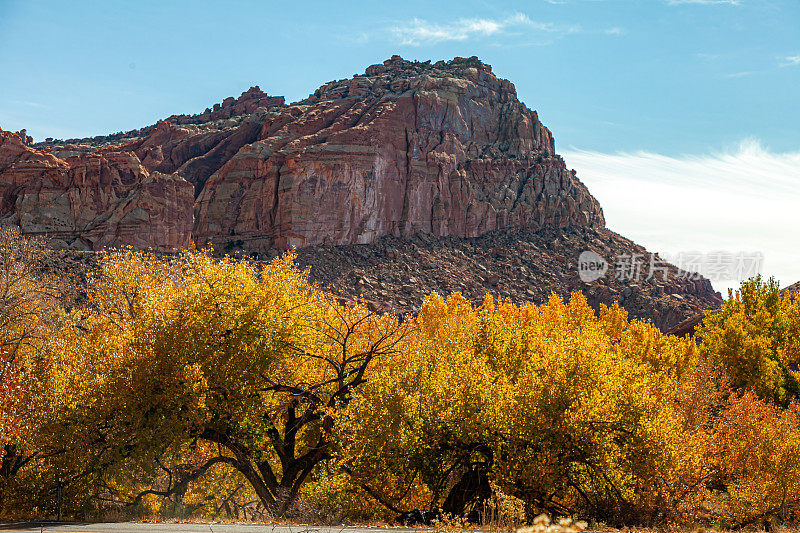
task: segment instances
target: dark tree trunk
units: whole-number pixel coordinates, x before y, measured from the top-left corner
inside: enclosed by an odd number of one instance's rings
[[[207,429],[201,434],[202,438],[221,445],[228,449],[234,456],[230,463],[235,468],[245,477],[268,512],[277,518],[284,516],[294,502],[302,485],[317,464],[329,457],[328,450],[329,446],[324,436],[320,437],[316,445],[297,457],[295,438],[298,430],[310,421],[310,415],[305,414],[296,419],[295,406],[289,409],[283,438],[273,427],[269,432],[273,448],[281,464],[281,476],[279,480],[268,461],[259,462],[255,461],[256,454],[247,447],[225,432]]]
[[[491,497],[491,487],[489,482],[488,471],[487,467],[481,464],[468,470],[452,488],[449,492],[442,506],[442,513],[456,517],[461,517],[465,516],[468,505],[472,503],[480,503],[485,501]]]
[[[36,454],[30,455],[24,455],[18,446],[9,444],[2,446],[3,455],[0,461],[0,511],[4,507],[4,496],[13,479],[21,468],[22,468],[35,458]]]

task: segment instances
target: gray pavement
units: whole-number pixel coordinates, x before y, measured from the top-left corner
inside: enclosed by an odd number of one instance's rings
[[[13,531],[35,533],[154,533],[162,532],[173,533],[419,533],[421,529],[405,528],[326,526],[298,525],[270,525],[219,523],[138,523],[132,522],[110,523],[88,522],[0,522],[0,531]]]

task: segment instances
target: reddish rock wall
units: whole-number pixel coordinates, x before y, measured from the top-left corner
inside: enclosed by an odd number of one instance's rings
[[[236,99],[230,98],[199,115],[174,116],[154,126],[101,138],[40,145],[51,153],[35,157],[68,173],[87,166],[88,175],[106,168],[125,177],[108,177],[133,188],[139,179],[145,197],[162,198],[160,206],[151,205],[147,221],[154,226],[143,238],[141,232],[109,227],[102,238],[91,235],[91,243],[149,245],[165,248],[187,240],[181,236],[189,223],[197,243],[213,242],[219,248],[257,251],[325,243],[342,244],[369,243],[384,235],[406,237],[420,232],[440,236],[473,237],[508,227],[538,228],[604,225],[601,207],[555,152],[553,137],[535,113],[518,100],[512,83],[495,77],[489,66],[474,58],[434,63],[408,62],[397,56],[367,69],[365,75],[326,84],[302,102],[286,106],[282,98],[268,96],[255,86]],[[84,232],[117,221],[107,214],[123,196],[117,185],[111,194],[82,191],[72,203],[50,207],[61,192],[76,186],[65,179],[50,179],[39,192],[25,191],[5,215],[41,232]],[[170,203],[182,179],[194,186],[193,214]]]

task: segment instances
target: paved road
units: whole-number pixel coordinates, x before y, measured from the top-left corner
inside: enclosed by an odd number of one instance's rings
[[[60,523],[50,522],[16,522],[6,523],[0,522],[0,531],[13,531],[33,533],[152,533],[164,532],[169,533],[420,533],[421,529],[405,528],[351,527],[340,526],[268,525],[242,524],[194,523],[130,523],[64,522]]]

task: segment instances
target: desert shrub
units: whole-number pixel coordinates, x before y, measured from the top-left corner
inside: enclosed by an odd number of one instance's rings
[[[492,531],[513,531],[526,523],[526,518],[525,504],[522,500],[506,494],[494,483],[491,484],[492,490],[491,497],[488,501],[485,509],[485,513],[482,517],[482,523],[489,526]]]

